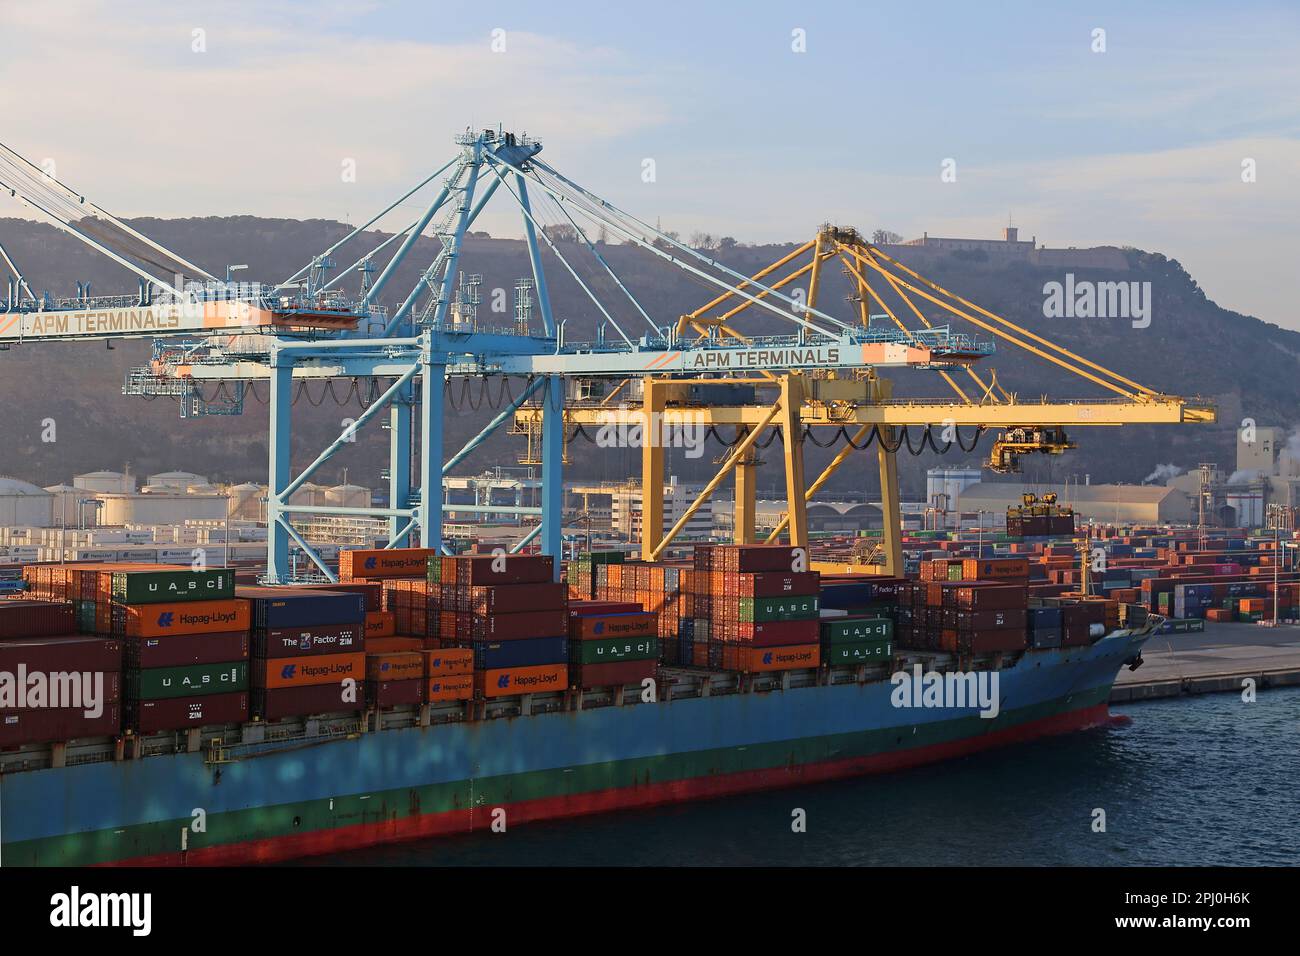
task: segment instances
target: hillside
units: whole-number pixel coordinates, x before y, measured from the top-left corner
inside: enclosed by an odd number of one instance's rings
[[[1210,302],[1178,262],[1157,253],[1124,250],[1125,269],[1000,264],[977,255],[897,248],[900,258],[945,287],[1147,386],[1171,393],[1208,397],[1219,403],[1221,424],[1211,427],[1156,427],[1080,430],[1078,451],[1059,460],[1030,463],[1025,470],[1033,481],[1089,472],[1094,481],[1139,481],[1160,462],[1193,468],[1200,461],[1232,462],[1235,425],[1247,416],[1262,424],[1294,425],[1300,417],[1300,335]],[[149,402],[120,395],[125,370],[148,359],[147,342],[89,345],[24,345],[0,354],[0,449],[0,471],[43,484],[65,481],[75,472],[128,465],[139,474],[182,468],[222,479],[265,480],[265,409],[251,399],[243,417],[180,421],[175,403],[163,398]],[[238,278],[274,283],[347,231],[339,222],[277,220],[244,217],[133,221],[135,227],[218,274],[230,262],[254,265]],[[45,225],[0,219],[0,237],[37,289],[68,295],[77,281],[89,281],[96,293],[134,290],[135,281],[119,268]],[[1124,319],[1045,318],[1043,284],[1063,279],[1067,270],[1078,280],[1151,282],[1152,324],[1140,330]],[[710,298],[703,284],[629,245],[607,245],[603,254],[652,314],[673,318]],[[987,361],[1004,387],[1025,396],[1090,397],[1103,394],[1086,382],[1007,346]],[[476,235],[467,241],[466,268],[483,275],[483,319],[508,321],[491,313],[492,289],[508,290],[499,300],[509,309],[515,280],[529,271],[523,242]],[[359,410],[312,386],[295,408],[295,463],[304,465]],[[545,252],[555,309],[572,341],[593,336],[595,309],[550,253]],[[321,473],[320,480],[336,480],[346,466],[350,482],[380,487],[388,436],[376,428]],[[485,405],[476,410],[481,390],[476,382],[463,393],[457,385],[447,423],[449,450],[453,450],[494,413]],[[574,446],[569,475],[608,480],[631,472],[629,455]],[[739,272],[752,273],[790,250],[792,246],[731,247],[717,256]],[[521,440],[503,435],[476,452],[459,470],[466,472],[515,461]],[[403,296],[434,256],[435,243],[424,239],[386,291]],[[910,372],[896,378],[901,395],[942,396],[946,389],[932,372]],[[585,251],[571,257],[592,287],[614,302],[619,292]],[[904,491],[921,492],[924,469],[941,461],[928,453],[903,463]],[[823,306],[843,312],[848,285],[837,269],[827,269]],[[671,467],[682,476],[702,476],[722,449],[713,447],[698,461],[671,453]],[[873,468],[844,469],[832,488],[873,490]],[[774,449],[760,478],[761,488],[781,481]],[[644,324],[627,308],[615,316],[633,335],[644,331]],[[781,320],[755,315],[743,327],[775,332]],[[811,473],[834,452],[809,447]],[[43,422],[54,420],[57,441],[42,442]],[[362,240],[372,247],[385,237],[370,233]],[[954,465],[972,456],[949,456]]]

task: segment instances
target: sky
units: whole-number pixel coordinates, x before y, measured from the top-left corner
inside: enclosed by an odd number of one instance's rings
[[[1242,2],[883,4],[863,2],[611,3],[246,2],[6,0],[0,4],[2,141],[119,216],[254,215],[362,222],[453,156],[458,131],[497,125],[540,138],[549,164],[623,208],[685,236],[699,230],[752,242],[804,241],[826,221],[901,233],[996,238],[1008,220],[1046,246],[1131,245],[1177,258],[1220,305],[1300,330],[1291,290],[1300,241],[1300,4]],[[476,226],[498,235],[520,234],[508,198],[490,207]],[[403,226],[423,205],[413,198],[382,225]],[[25,214],[5,196],[0,216]]]

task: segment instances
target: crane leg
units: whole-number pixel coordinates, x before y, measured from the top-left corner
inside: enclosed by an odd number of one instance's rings
[[[806,486],[804,480],[803,442],[801,410],[803,399],[803,385],[800,377],[786,374],[781,380],[781,411],[780,415],[784,436],[785,473],[789,522],[789,543],[793,546],[807,548],[808,542]]]
[[[735,471],[735,515],[734,544],[744,545],[756,543],[756,462],[752,456],[746,456],[746,459],[737,464]]]
[[[642,432],[642,493],[641,556],[643,561],[653,561],[664,535],[663,491],[665,482],[664,469],[664,450],[657,431],[662,418],[666,402],[664,383],[648,377],[644,381],[643,405],[644,421]]]
[[[884,574],[888,576],[898,576],[902,574],[901,513],[896,452],[889,452],[885,447],[886,443],[892,444],[896,439],[896,429],[890,425],[881,429],[881,439],[877,449],[879,468],[883,525]]]

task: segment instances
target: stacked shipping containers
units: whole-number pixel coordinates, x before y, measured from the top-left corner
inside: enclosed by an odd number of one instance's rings
[[[251,604],[253,631],[253,664],[252,669],[253,713],[265,720],[312,714],[362,711],[366,705],[365,617],[367,596],[362,593],[286,587],[239,587],[236,593]]]

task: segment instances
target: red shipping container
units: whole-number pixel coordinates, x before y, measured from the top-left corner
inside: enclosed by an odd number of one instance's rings
[[[475,641],[493,641],[555,636],[566,636],[568,632],[568,616],[565,610],[487,615],[473,615],[469,630],[471,639]],[[462,630],[458,625],[457,634],[463,637]]]
[[[61,603],[20,600],[0,600],[0,639],[67,635],[77,631],[77,623],[73,606],[68,603]]]
[[[106,703],[99,717],[87,718],[83,709],[44,708],[0,713],[0,747],[10,747],[25,744],[69,741],[73,739],[119,735],[121,727],[121,713],[118,703]]]
[[[500,556],[487,555],[479,556],[442,557],[438,580],[444,583],[455,583],[464,587],[500,584],[544,583],[554,581],[554,562],[550,556],[538,555],[510,555],[501,560]]]
[[[15,674],[19,664],[25,664],[28,671],[56,671],[95,672],[120,671],[122,664],[122,645],[120,639],[70,635],[53,637],[38,637],[9,640],[0,643],[0,670]]]
[[[366,695],[369,706],[382,709],[399,706],[416,705],[423,703],[425,681],[421,678],[385,681],[368,681]]]
[[[962,586],[955,589],[956,606],[966,610],[994,610],[1027,608],[1027,588],[1022,585],[982,585]]]
[[[252,710],[255,715],[266,720],[275,720],[287,717],[339,713],[348,713],[363,710],[365,706],[365,681],[358,681],[355,686],[356,701],[343,701],[338,684],[332,684],[254,691],[252,698]]]
[[[742,574],[739,580],[737,594],[741,596],[763,597],[796,596],[815,595],[819,593],[821,575],[816,572],[789,573],[771,572],[762,572],[751,574]]]
[[[249,697],[245,691],[196,697],[141,701],[132,705],[127,716],[127,727],[144,734],[214,725],[246,722],[249,717]]]
[[[586,616],[600,614],[636,613],[644,610],[643,605],[633,602],[626,602],[593,600],[577,602],[571,601],[568,608],[570,616]]]
[[[639,686],[643,680],[657,678],[658,662],[653,660],[640,660],[596,664],[574,665],[570,667],[570,682],[572,686],[587,689],[599,687],[634,684]]]
[[[1027,646],[1027,631],[1012,629],[994,629],[990,630],[967,632],[959,632],[957,641],[958,647],[963,653],[977,654],[1021,650]]]
[[[476,586],[470,589],[467,609],[479,614],[514,613],[533,611],[546,611],[566,608],[568,601],[566,585],[552,582],[538,583]]]
[[[793,621],[759,622],[743,622],[738,624],[737,636],[740,641],[756,647],[770,647],[787,645],[814,644],[820,642],[820,620],[799,620]]]
[[[171,667],[245,660],[249,658],[250,644],[248,631],[220,634],[179,635],[161,638],[128,637],[122,639],[126,648],[126,661],[130,666],[138,668]]]
[[[258,629],[253,631],[253,656],[259,658],[276,658],[359,652],[364,650],[365,644],[360,628],[353,625],[331,625],[299,629]]]

